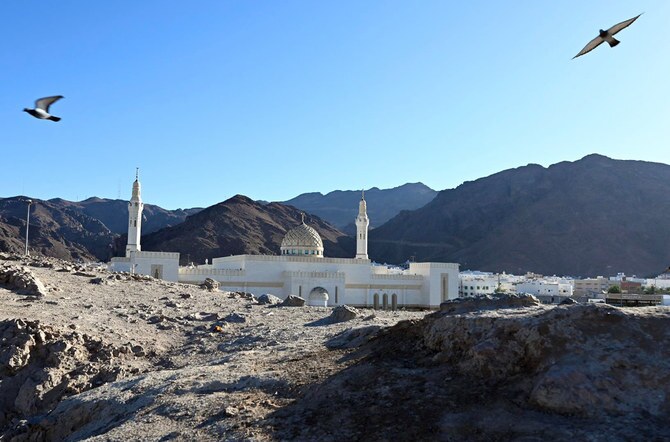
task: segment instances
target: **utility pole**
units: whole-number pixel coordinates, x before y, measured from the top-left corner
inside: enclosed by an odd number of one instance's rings
[[[29,254],[28,247],[29,229],[30,209],[33,202],[31,199],[29,199],[26,201],[28,205],[27,209],[26,228],[25,251],[25,255],[28,256]]]

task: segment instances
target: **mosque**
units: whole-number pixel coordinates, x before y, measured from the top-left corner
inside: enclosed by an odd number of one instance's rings
[[[237,255],[217,258],[203,265],[179,266],[179,253],[142,251],[140,243],[143,205],[139,177],[135,176],[129,208],[128,238],[125,257],[113,257],[108,266],[110,270],[139,273],[170,281],[199,284],[210,278],[219,282],[221,290],[250,292],[257,295],[268,293],[284,298],[291,294],[303,297],[310,306],[332,306],[343,305],[389,309],[402,307],[415,308],[438,308],[441,302],[458,297],[459,265],[455,263],[425,262],[409,264],[409,268],[404,269],[374,264],[368,257],[368,230],[369,222],[364,194],[359,203],[359,212],[355,221],[357,229],[356,257],[350,258],[325,258],[321,237],[315,229],[305,224],[304,217],[300,224],[287,232],[281,243],[280,255]]]

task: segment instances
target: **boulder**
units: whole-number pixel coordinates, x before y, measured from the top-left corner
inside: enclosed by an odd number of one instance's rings
[[[219,289],[219,283],[216,281],[210,278],[206,278],[203,284],[201,284],[201,288],[211,291],[215,291]]]
[[[334,323],[349,321],[356,318],[360,316],[360,312],[356,308],[344,305],[334,308],[330,316],[330,320]]]
[[[264,294],[260,296],[259,296],[257,300],[258,304],[267,304],[274,305],[279,304],[283,301],[280,298],[274,295],[270,294]]]
[[[301,307],[305,305],[305,299],[301,297],[293,295],[289,295],[280,305],[282,306],[293,307]]]

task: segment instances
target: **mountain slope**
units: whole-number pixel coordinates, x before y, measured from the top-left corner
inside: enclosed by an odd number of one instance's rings
[[[396,215],[402,210],[412,210],[421,207],[432,200],[438,192],[420,183],[410,183],[391,189],[379,189],[375,187],[365,191],[368,214],[371,228],[379,226]],[[361,191],[341,191],[337,190],[324,195],[317,192],[302,194],[281,204],[291,205],[318,216],[344,231],[348,233],[355,233],[354,221],[358,212],[358,203],[361,197]]]
[[[127,233],[128,225],[128,201],[124,200],[116,200],[92,197],[82,201],[75,202],[59,199],[53,199],[48,201],[58,207],[69,208],[79,210],[83,213],[99,220],[104,224],[113,232],[117,234],[122,234]],[[169,210],[150,204],[145,204],[143,211],[143,223],[142,228],[143,232],[148,234],[169,226],[173,226],[182,222],[190,215],[196,213],[202,209],[198,208]]]
[[[237,254],[279,254],[281,242],[285,233],[299,224],[301,211],[293,207],[278,203],[261,204],[241,195],[237,195],[227,200],[207,208],[189,217],[182,223],[142,237],[142,250],[181,252],[182,264],[189,260],[200,264],[206,259]],[[306,223],[318,231],[323,241],[326,256],[335,257],[352,257],[355,253],[355,245],[352,239],[317,217],[308,217]]]
[[[100,221],[71,208],[58,206],[48,201],[33,199],[30,216],[29,241],[29,249],[47,256],[51,256],[63,259],[74,260],[82,259],[92,261],[108,259],[112,254],[112,246],[114,239],[117,235],[112,232]],[[4,218],[3,225],[0,229],[0,248],[4,251],[23,251],[23,246],[25,239],[25,225],[27,210],[26,197],[21,196],[9,198],[0,199],[0,215]]]
[[[615,160],[599,155],[590,155],[574,162],[563,162],[544,168],[538,165],[530,165],[505,171],[440,192],[434,200],[418,210],[402,213],[370,233],[370,252],[373,259],[398,263],[412,256],[421,261],[427,260],[460,262],[462,268],[516,272],[534,271],[540,273],[578,275],[612,274],[621,271],[631,274],[654,274],[667,267],[670,257],[670,166],[651,162]]]

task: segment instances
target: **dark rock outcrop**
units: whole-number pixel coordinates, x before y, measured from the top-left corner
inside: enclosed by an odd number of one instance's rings
[[[667,418],[670,408],[670,362],[666,356],[670,351],[670,311],[657,307],[621,309],[604,304],[519,307],[519,299],[510,298],[506,304],[503,299],[479,300],[467,308],[438,311],[420,320],[406,321],[380,333],[353,354],[359,361],[320,384],[312,386],[301,399],[272,416],[284,422],[275,437],[317,440],[336,433],[353,439],[444,440],[586,440],[597,434],[601,440],[649,440],[670,438]],[[353,329],[334,337],[327,344],[329,348],[348,348],[361,329]],[[332,414],[331,409],[352,411]],[[303,422],[320,422],[308,427]]]

